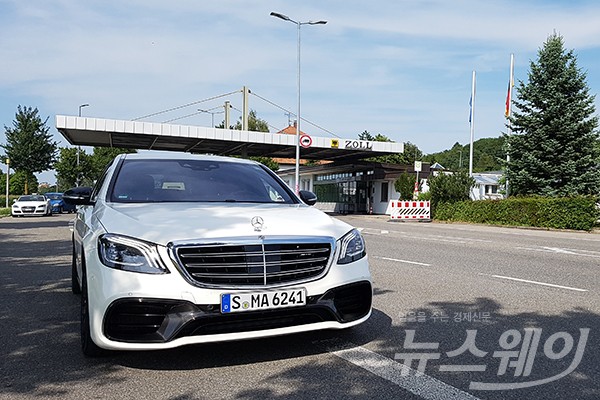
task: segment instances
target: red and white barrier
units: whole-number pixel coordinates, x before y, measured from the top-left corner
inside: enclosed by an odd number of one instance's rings
[[[430,201],[407,201],[391,200],[391,219],[416,220],[431,220]]]

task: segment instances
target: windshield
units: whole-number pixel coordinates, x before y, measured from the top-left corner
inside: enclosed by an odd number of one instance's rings
[[[272,175],[259,165],[242,163],[210,160],[125,160],[122,165],[115,180],[110,198],[114,202],[239,202],[262,203],[294,203],[291,192]]]
[[[62,199],[62,195],[60,194],[46,194],[47,197],[52,200],[60,200]]]
[[[44,196],[39,195],[28,195],[24,196],[20,196],[18,199],[18,201],[44,201],[46,200]]]

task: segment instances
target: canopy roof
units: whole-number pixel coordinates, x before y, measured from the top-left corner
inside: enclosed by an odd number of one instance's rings
[[[296,142],[296,135],[279,134],[160,123],[56,115],[56,128],[71,145],[130,148],[152,150],[164,150],[222,155],[235,155],[295,158]],[[301,147],[301,159],[326,160],[343,160],[359,159],[403,152],[403,143],[362,141],[353,139],[343,139],[311,136],[302,141],[308,148]]]

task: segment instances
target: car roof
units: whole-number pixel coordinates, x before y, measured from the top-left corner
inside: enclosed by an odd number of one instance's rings
[[[134,160],[201,160],[212,161],[231,162],[255,165],[259,163],[254,161],[240,158],[227,157],[221,156],[201,154],[196,154],[177,152],[155,151],[143,151],[145,152],[123,154],[119,156],[121,159]]]

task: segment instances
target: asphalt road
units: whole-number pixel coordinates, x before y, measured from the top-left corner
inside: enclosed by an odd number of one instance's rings
[[[316,399],[600,399],[599,293],[600,234],[545,231],[431,223],[390,222],[381,217],[357,216],[340,217],[361,229],[366,239],[375,286],[374,313],[367,323],[350,330],[302,334],[269,339],[185,347],[168,351],[119,353],[100,359],[85,359],[79,351],[78,328],[79,297],[70,293],[70,231],[68,225],[71,215],[29,219],[0,218],[0,397],[4,399],[43,398],[88,399],[263,399],[267,398]],[[402,369],[410,360],[411,369]]]

